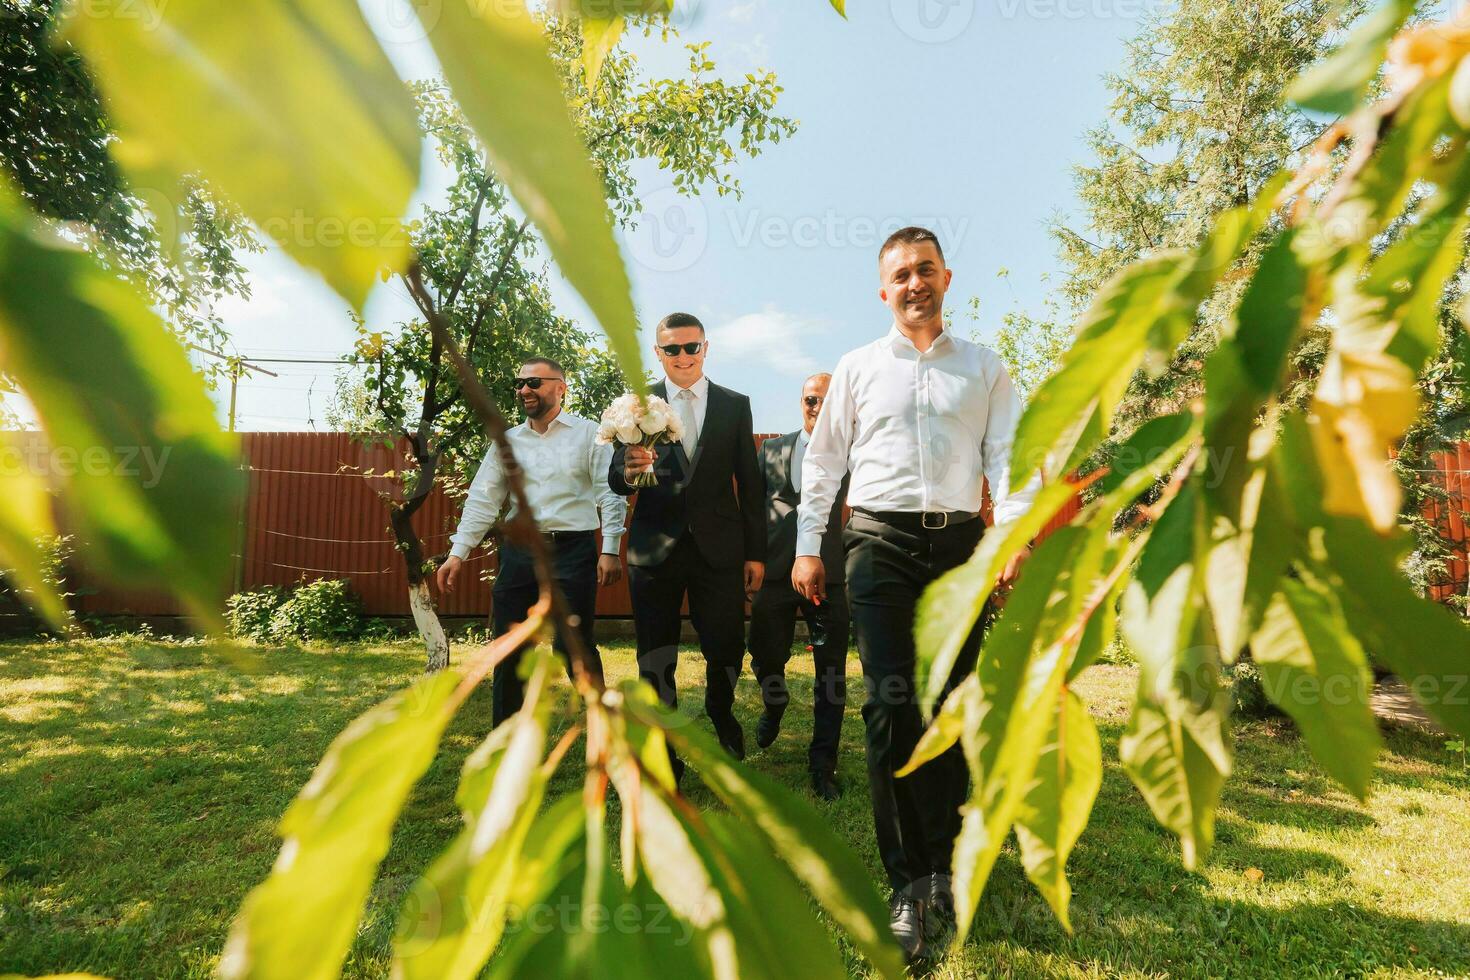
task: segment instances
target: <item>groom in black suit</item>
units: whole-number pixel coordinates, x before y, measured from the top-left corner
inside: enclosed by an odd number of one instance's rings
[[[655,349],[667,377],[652,388],[684,422],[685,440],[650,448],[616,445],[609,471],[609,487],[622,496],[638,493],[628,530],[629,583],[634,615],[640,676],[654,685],[665,705],[676,704],[675,674],[683,601],[687,592],[691,619],[706,663],[706,709],[722,745],[736,758],[745,758],[744,733],[733,712],[734,688],[743,662],[745,601],[761,589],[766,545],[763,511],[763,483],[756,457],[749,397],[709,382],[702,371],[708,347],[703,325],[694,315],[673,312],[657,325]],[[651,467],[659,482],[639,489],[628,482]]]

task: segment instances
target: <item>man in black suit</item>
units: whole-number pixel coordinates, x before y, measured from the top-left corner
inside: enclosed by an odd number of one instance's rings
[[[849,613],[845,587],[842,530],[846,480],[831,508],[821,556],[826,567],[827,589],[825,598],[815,602],[806,599],[792,588],[791,577],[797,542],[797,509],[800,502],[801,466],[808,441],[826,395],[832,375],[820,374],[807,378],[802,391],[803,429],[766,441],[760,447],[766,489],[767,560],[765,581],[752,604],[749,643],[753,669],[760,684],[765,710],[756,732],[756,744],[763,749],[775,742],[789,698],[784,671],[791,654],[797,611],[807,623],[814,663],[813,732],[808,754],[813,791],[824,800],[836,800],[841,791],[834,774],[846,695],[846,658],[849,634]]]
[[[734,690],[744,656],[744,602],[761,588],[766,545],[763,515],[763,487],[753,437],[749,397],[709,382],[702,371],[708,347],[703,325],[694,315],[673,312],[657,325],[655,349],[667,377],[653,387],[653,394],[665,399],[684,422],[684,441],[661,444],[654,448],[616,445],[607,478],[612,491],[624,496],[638,493],[628,532],[629,583],[634,615],[640,676],[654,685],[665,705],[676,705],[675,677],[683,601],[687,592],[691,617],[706,664],[706,709],[722,745],[736,758],[744,758],[744,733],[733,712]],[[659,481],[651,487],[636,488],[629,481],[651,468]],[[683,766],[675,760],[676,776]]]

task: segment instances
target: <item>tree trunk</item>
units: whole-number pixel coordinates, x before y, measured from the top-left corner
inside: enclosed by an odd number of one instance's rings
[[[449,643],[436,611],[427,580],[422,578],[418,583],[409,587],[409,603],[416,625],[425,644],[427,657],[426,672],[431,673],[446,669],[449,664]]]

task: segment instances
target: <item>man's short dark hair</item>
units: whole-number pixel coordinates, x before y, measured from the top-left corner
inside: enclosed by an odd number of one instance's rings
[[[522,363],[522,366],[540,364],[549,368],[565,379],[565,372],[561,364],[552,358],[540,356],[536,356],[525,359]]]
[[[692,314],[681,312],[676,312],[668,314],[657,324],[656,333],[663,331],[686,327],[694,327],[699,329],[702,336],[705,332],[705,327],[699,319]]]
[[[926,242],[932,243],[942,262],[943,252],[942,247],[936,234],[928,229],[917,226],[909,226],[893,232],[885,241],[880,249],[879,256],[880,261],[893,248],[902,245],[916,245]]]

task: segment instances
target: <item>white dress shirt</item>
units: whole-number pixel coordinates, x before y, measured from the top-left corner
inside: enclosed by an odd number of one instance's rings
[[[527,498],[542,531],[580,531],[597,529],[601,513],[602,554],[617,554],[625,529],[626,501],[610,489],[607,478],[614,447],[596,443],[597,424],[562,410],[549,424],[545,434],[537,433],[527,421],[510,429],[507,435],[517,462],[522,470]],[[451,555],[464,559],[481,542],[504,506],[510,492],[493,445],[473,479],[457,531],[452,537]]]
[[[687,456],[692,459],[699,435],[703,432],[708,405],[708,389],[710,383],[707,376],[701,375],[688,389],[682,388],[666,377],[666,389],[669,404],[684,418],[681,403],[681,392],[688,391],[691,396],[695,428],[692,433],[686,432],[683,442]]]
[[[811,436],[803,429],[799,430],[792,453],[790,469],[790,478],[794,489],[800,494],[802,487],[803,462]]]
[[[852,472],[847,499],[849,506],[882,512],[958,511],[979,512],[982,501],[982,477],[988,479],[996,524],[1016,519],[1034,499],[1039,479],[1013,492],[1009,479],[1009,457],[1023,406],[999,357],[989,349],[942,331],[929,350],[921,353],[895,326],[882,338],[843,356],[836,368],[802,465],[802,497],[798,514],[797,556],[820,556],[821,541],[843,475]]]

